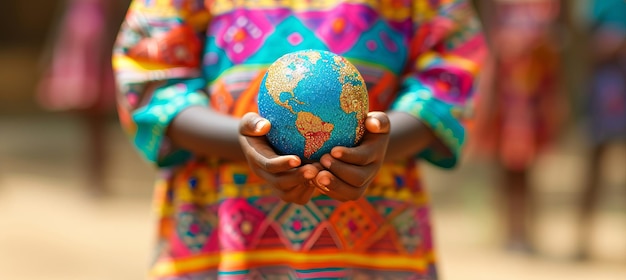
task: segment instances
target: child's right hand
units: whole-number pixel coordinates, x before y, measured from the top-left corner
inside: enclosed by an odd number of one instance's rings
[[[299,204],[306,204],[311,198],[316,187],[312,181],[323,168],[320,163],[306,164],[301,166],[301,159],[295,155],[288,155],[282,156],[275,153],[265,136],[269,132],[271,125],[269,121],[254,113],[247,113],[241,119],[239,128],[240,136],[239,138],[241,147],[250,167],[255,174],[264,179],[269,185],[273,186],[282,200]]]

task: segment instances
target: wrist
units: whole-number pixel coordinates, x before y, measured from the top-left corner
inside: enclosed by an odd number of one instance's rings
[[[184,110],[174,118],[167,130],[167,135],[171,140],[174,145],[190,151],[195,154],[211,158],[216,158],[237,161],[241,161],[246,160],[239,144],[239,134],[238,132],[239,120],[230,116],[219,113],[207,107],[199,106],[193,106]]]
[[[407,113],[399,111],[387,112],[391,123],[390,139],[386,156],[386,161],[403,160],[413,157],[427,148],[433,148],[445,150],[449,153],[451,153],[439,139],[435,135],[431,129],[421,120]]]

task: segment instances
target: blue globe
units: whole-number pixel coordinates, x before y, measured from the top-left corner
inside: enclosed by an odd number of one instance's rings
[[[322,155],[328,153],[334,146],[344,146],[351,147],[357,145],[365,132],[364,122],[369,109],[367,89],[362,77],[356,68],[344,58],[328,51],[314,50],[305,50],[286,54],[274,62],[268,69],[262,81],[258,96],[258,104],[259,114],[270,121],[272,126],[267,136],[268,140],[279,154],[291,154],[299,156],[305,161],[318,161]]]

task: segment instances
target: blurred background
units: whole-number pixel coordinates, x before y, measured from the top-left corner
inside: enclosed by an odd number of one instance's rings
[[[473,2],[480,14],[493,52],[479,84],[475,118],[468,124],[469,138],[466,158],[454,171],[443,171],[424,164],[426,182],[432,197],[434,225],[443,280],[561,279],[626,280],[626,120],[626,0],[478,0]],[[0,279],[144,279],[152,241],[151,191],[154,172],[129,145],[117,122],[109,55],[118,28],[129,0],[11,1],[0,1]]]

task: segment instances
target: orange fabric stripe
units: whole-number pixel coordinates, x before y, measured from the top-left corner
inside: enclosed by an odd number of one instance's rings
[[[398,256],[393,254],[374,254],[340,253],[333,249],[310,252],[293,252],[282,250],[264,250],[245,252],[228,252],[199,256],[191,258],[174,260],[164,260],[154,265],[152,273],[156,276],[164,276],[176,274],[183,272],[190,272],[209,269],[218,269],[222,271],[233,271],[244,270],[256,266],[288,265],[295,269],[311,269],[333,267],[355,267],[367,269],[382,269],[425,272],[432,259],[431,255]]]

